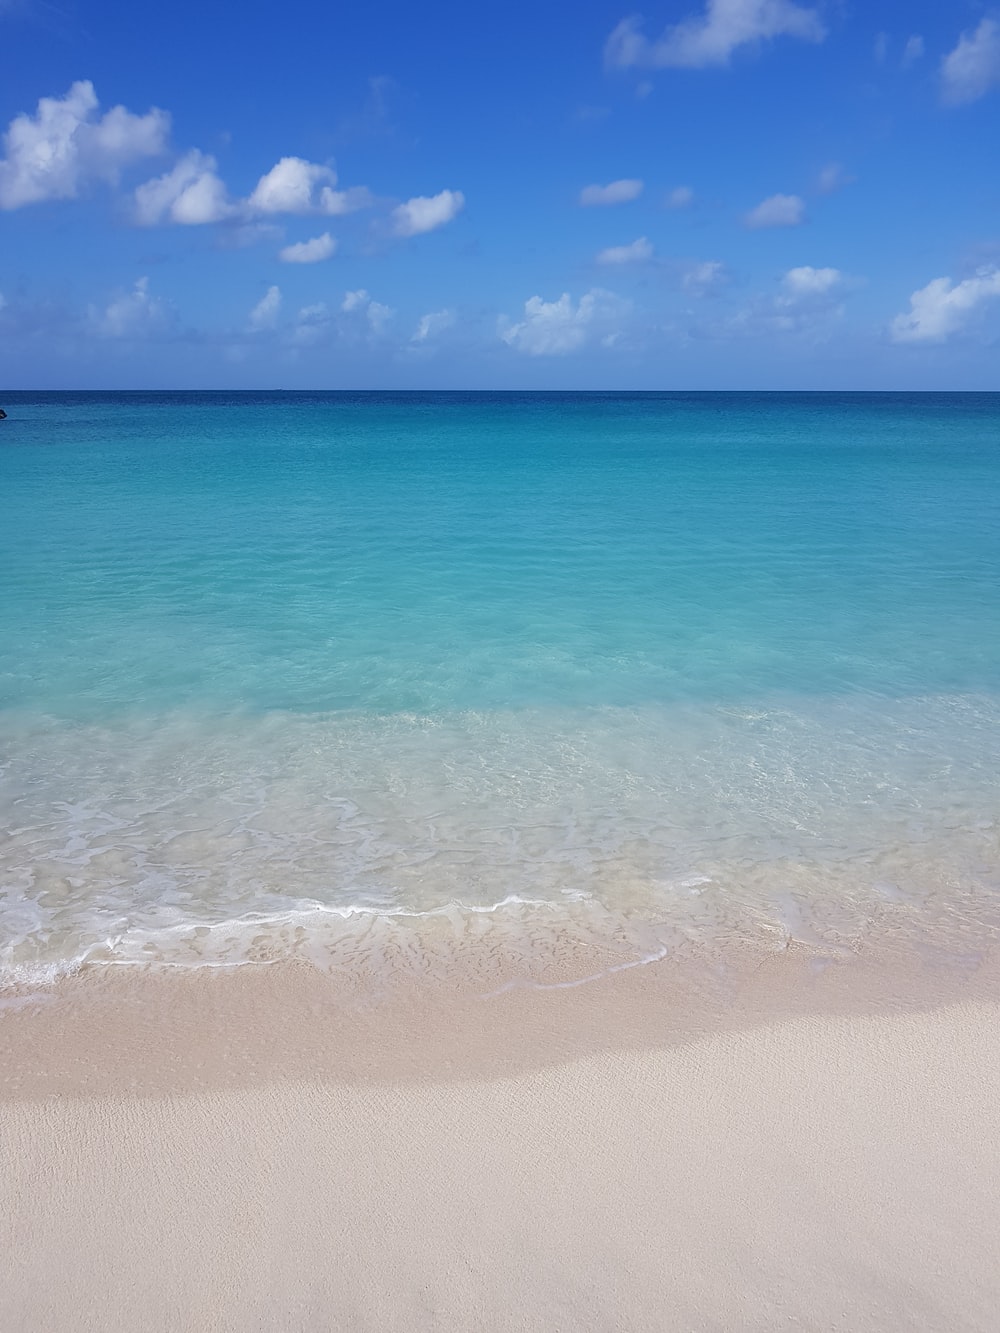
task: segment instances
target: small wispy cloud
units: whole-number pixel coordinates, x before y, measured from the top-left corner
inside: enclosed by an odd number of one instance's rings
[[[818,268],[807,265],[793,268],[787,271],[783,277],[782,282],[784,293],[783,299],[787,301],[797,301],[801,299],[827,295],[842,282],[843,276],[838,269],[831,267]]]
[[[592,184],[584,187],[579,196],[579,204],[586,207],[608,206],[632,201],[640,196],[644,187],[643,181],[638,179],[620,179],[605,185]]]
[[[755,229],[798,226],[805,220],[805,204],[803,199],[796,195],[776,194],[765,199],[745,215],[744,222],[747,227]]]
[[[131,291],[118,295],[102,310],[90,307],[90,327],[100,336],[115,339],[132,339],[148,337],[163,329],[168,319],[167,307],[161,300],[150,293],[148,277],[142,277],[136,281]]]
[[[1000,21],[985,16],[974,31],[963,33],[954,49],[943,58],[941,69],[942,98],[947,104],[958,105],[978,100],[1000,81]]]
[[[699,261],[688,266],[681,275],[681,285],[685,292],[700,297],[717,290],[730,279],[725,265],[720,261]]]
[[[691,186],[682,185],[676,187],[669,191],[666,197],[666,206],[671,209],[679,210],[689,207],[694,202],[695,193]]]
[[[900,60],[901,68],[907,68],[923,57],[925,49],[924,38],[918,34],[913,34],[906,40]]]
[[[642,32],[640,19],[634,16],[622,20],[608,37],[604,51],[606,65],[613,68],[702,68],[728,64],[734,52],[742,47],[758,45],[782,36],[792,37],[815,43],[823,41],[827,32],[816,11],[789,0],[708,0],[704,12],[667,28],[658,40],[652,41]]]
[[[370,335],[377,336],[381,335],[396,312],[386,305],[374,300],[366,289],[358,289],[345,293],[340,306],[341,312],[364,322]]]
[[[279,286],[272,285],[251,311],[248,320],[248,327],[251,332],[263,332],[275,328],[282,303],[282,295]]]
[[[455,325],[457,317],[455,311],[451,309],[444,309],[424,314],[419,320],[411,341],[415,343],[426,343]]]
[[[411,237],[429,232],[449,223],[461,212],[465,205],[465,198],[463,192],[446,189],[435,195],[414,197],[393,209],[391,217],[393,230],[398,237]]]
[[[334,329],[334,317],[325,302],[315,302],[300,308],[288,336],[292,345],[296,347],[309,347],[329,339]]]
[[[822,194],[828,195],[835,193],[846,186],[855,182],[855,177],[847,173],[840,163],[832,162],[823,167],[819,173],[816,182],[816,189]]]
[[[327,232],[308,240],[288,245],[280,250],[278,256],[280,261],[288,263],[309,264],[323,261],[331,257],[336,251],[337,241]]]
[[[836,268],[804,265],[787,270],[780,279],[777,290],[755,294],[743,307],[703,325],[705,335],[727,338],[791,336],[817,342],[828,339],[840,324],[845,312],[844,297],[852,283]]]
[[[599,252],[596,257],[596,262],[606,265],[620,265],[647,262],[653,257],[653,245],[644,235],[629,244],[606,248]]]

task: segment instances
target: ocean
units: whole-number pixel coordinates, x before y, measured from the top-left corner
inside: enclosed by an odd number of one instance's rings
[[[874,930],[935,941],[956,959],[974,956],[1000,902],[1000,394],[510,393],[9,393],[0,435],[0,985],[35,985],[89,963],[219,966],[294,957],[364,978],[445,973],[460,959],[498,982],[555,978],[569,939],[603,971],[737,939],[780,949],[797,940],[823,958],[858,949]]]

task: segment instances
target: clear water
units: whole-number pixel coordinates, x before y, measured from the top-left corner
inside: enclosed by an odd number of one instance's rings
[[[506,948],[548,958],[568,921],[617,941],[623,957],[645,957],[680,940],[728,933],[852,942],[885,910],[955,920],[1000,891],[1000,395],[7,394],[0,443],[4,519],[0,533],[0,966],[8,978],[38,975],[88,959],[221,963],[298,951],[325,965],[422,957],[506,931]]]

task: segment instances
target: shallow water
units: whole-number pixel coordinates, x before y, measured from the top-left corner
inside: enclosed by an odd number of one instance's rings
[[[1,747],[0,964],[9,980],[51,975],[82,960],[227,963],[299,953],[324,966],[432,966],[436,951],[499,932],[528,973],[568,929],[614,943],[625,962],[656,956],[683,941],[736,934],[851,948],[884,913],[975,933],[977,912],[1000,892],[998,723],[1000,716],[1000,395],[7,395],[0,454],[7,520],[0,534],[0,743]]]

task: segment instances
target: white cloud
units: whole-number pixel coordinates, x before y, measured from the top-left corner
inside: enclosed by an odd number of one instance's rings
[[[809,266],[800,266],[787,271],[782,280],[784,295],[781,299],[786,302],[827,295],[842,282],[842,273],[833,267],[816,268]]]
[[[986,94],[994,84],[1000,83],[1000,22],[991,18],[983,18],[974,32],[964,32],[954,50],[944,57],[941,68],[942,94],[945,101],[951,104],[959,104],[974,101]]]
[[[370,206],[372,197],[366,188],[360,187],[345,191],[336,191],[337,175],[333,167],[312,163],[296,156],[286,156],[261,177],[247,201],[250,212],[261,214],[292,214],[297,215],[318,214],[337,216]]]
[[[727,64],[734,51],[743,46],[783,36],[791,36],[812,42],[821,42],[826,34],[816,10],[804,7],[790,0],[708,0],[705,12],[666,29],[660,39],[652,42],[640,31],[640,21],[635,17],[625,18],[611,33],[605,45],[605,61],[609,66],[623,68],[634,66],[658,68],[675,67],[698,68]]]
[[[673,209],[680,209],[688,207],[693,203],[694,197],[694,190],[688,186],[677,186],[668,193],[666,200],[667,207]]]
[[[260,178],[248,200],[251,211],[266,214],[306,214],[319,211],[318,190],[324,186],[331,187],[336,184],[337,178],[332,168],[312,163],[297,157],[290,156],[280,159],[278,163]]]
[[[282,295],[279,286],[272,285],[250,313],[248,324],[251,332],[258,332],[273,329],[276,325],[282,301]]]
[[[327,232],[321,235],[302,242],[287,245],[279,251],[278,258],[283,262],[305,264],[318,262],[331,258],[337,247],[337,241]]]
[[[373,334],[378,335],[384,331],[385,327],[393,318],[395,313],[393,309],[376,301],[370,301],[366,311],[366,318]]]
[[[261,178],[247,200],[231,201],[217,172],[215,159],[195,149],[188,152],[165,174],[142,185],[135,192],[134,219],[141,225],[174,224],[201,225],[233,219],[290,214],[340,215],[367,206],[373,201],[366,188],[335,191],[337,177],[333,169],[293,157],[283,158]]]
[[[906,68],[924,56],[925,46],[923,37],[917,33],[909,37],[905,43],[900,63],[902,68]]]
[[[202,225],[220,221],[234,214],[234,207],[228,200],[225,186],[216,173],[216,160],[196,149],[190,151],[168,172],[139,186],[134,194],[134,219],[140,225],[149,226],[167,223],[186,225]]]
[[[801,266],[789,270],[782,277],[775,291],[756,293],[740,308],[703,324],[700,331],[703,336],[729,338],[761,338],[793,336],[817,345],[833,334],[845,315],[844,296],[853,284],[839,269]]]
[[[606,290],[594,288],[582,296],[575,306],[568,293],[563,293],[556,301],[546,302],[539,296],[534,296],[525,302],[523,319],[515,323],[502,316],[498,322],[498,336],[514,349],[532,356],[565,355],[580,349],[589,341],[597,338],[606,346],[611,346],[621,334],[618,326],[630,309],[629,304]]]
[[[1000,267],[986,266],[979,269],[974,276],[955,284],[947,277],[936,278],[910,296],[910,310],[895,317],[890,326],[890,337],[895,342],[942,342],[964,327],[977,308],[983,303],[1000,296]]]
[[[443,332],[454,325],[456,321],[456,314],[454,310],[444,309],[439,311],[428,313],[421,317],[411,341],[419,343],[425,342]]]
[[[607,206],[634,200],[643,192],[643,181],[636,179],[621,179],[603,186],[595,184],[589,185],[580,192],[579,203],[583,206]]]
[[[428,232],[444,225],[453,220],[464,207],[465,199],[462,192],[445,189],[433,197],[414,197],[392,210],[393,230],[397,236],[409,237]]]
[[[360,289],[346,292],[341,303],[341,312],[364,319],[372,336],[378,336],[384,332],[386,326],[392,319],[395,313],[391,308],[372,299],[367,290]]]
[[[329,336],[332,325],[332,315],[327,305],[321,301],[301,308],[297,314],[295,324],[290,333],[290,341],[297,346],[310,346],[322,341]]]
[[[800,225],[805,219],[805,206],[801,196],[777,194],[767,198],[745,215],[745,224],[749,227],[755,229]]]
[[[148,278],[142,276],[135,284],[132,290],[113,299],[103,311],[90,310],[90,322],[95,331],[103,336],[111,338],[135,338],[149,335],[166,323],[167,313],[163,302],[150,295]]]
[[[609,265],[620,265],[638,262],[645,262],[651,259],[653,255],[653,246],[647,237],[640,237],[630,244],[614,247],[610,247],[600,251],[596,257],[598,263]]]
[[[701,261],[691,266],[683,275],[681,279],[682,289],[694,295],[701,296],[723,285],[729,279],[725,265],[719,261]]]
[[[98,99],[90,81],[76,81],[63,98],[40,98],[34,117],[23,113],[11,122],[4,137],[5,156],[0,162],[0,208],[10,210],[41,201],[76,198],[85,183],[97,179],[115,183],[122,168],[134,162],[163,153],[169,131],[169,115],[155,108],[144,115],[135,115],[119,105],[98,116]]]

